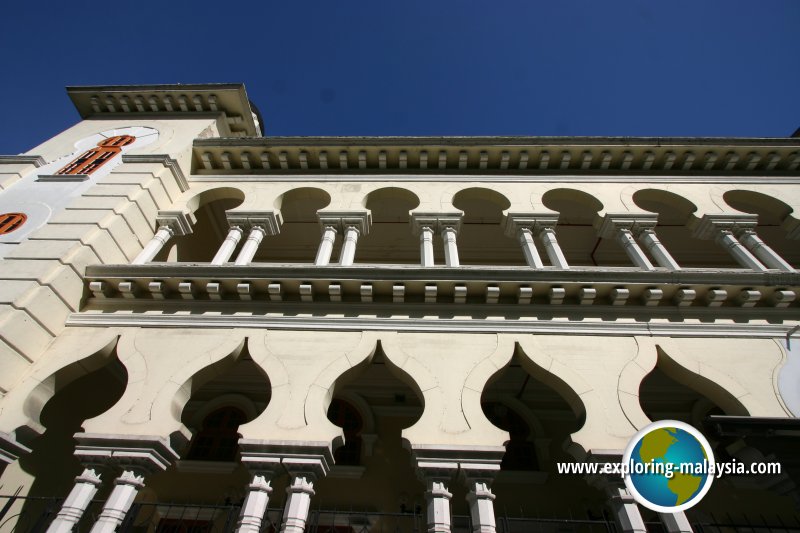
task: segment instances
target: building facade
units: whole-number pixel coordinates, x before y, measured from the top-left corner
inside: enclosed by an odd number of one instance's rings
[[[800,138],[753,139],[683,138],[267,137],[242,85],[68,87],[82,121],[22,156],[0,156],[0,530],[37,531],[533,531],[594,530],[687,532],[713,526],[797,528],[800,394],[800,272]],[[636,504],[618,476],[559,474],[557,464],[572,461],[599,464],[618,462],[631,437],[654,420],[681,420],[705,432],[718,459],[781,462],[781,473],[719,479],[702,502],[686,513],[658,515]]]

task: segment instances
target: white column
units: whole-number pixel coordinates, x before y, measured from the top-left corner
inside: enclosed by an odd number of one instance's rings
[[[442,231],[442,236],[444,247],[445,258],[446,266],[451,267],[456,267],[460,266],[456,239],[456,230],[451,227],[445,227]]]
[[[768,269],[761,263],[738,241],[730,230],[719,230],[715,240],[719,244],[726,249],[739,264],[747,268],[758,271],[763,271]]]
[[[269,498],[272,491],[269,480],[264,475],[256,474],[248,487],[248,493],[245,501],[242,507],[236,531],[239,533],[259,533],[262,527],[263,519],[268,507]]]
[[[288,496],[284,511],[284,518],[281,533],[304,533],[310,507],[310,499],[315,493],[313,489],[313,483],[307,480],[306,476],[293,476],[290,486],[286,490]]]
[[[139,490],[144,487],[143,476],[137,476],[132,470],[125,470],[123,474],[114,481],[115,486],[111,494],[106,501],[102,511],[97,521],[92,528],[90,533],[113,533],[123,521],[133,502]]]
[[[518,239],[523,251],[527,264],[533,268],[540,269],[544,266],[535,244],[532,232],[529,228],[518,228]]]
[[[659,516],[662,523],[667,533],[693,533],[692,528],[684,512],[679,512],[677,513],[660,513]]]
[[[256,253],[261,242],[266,234],[266,231],[260,226],[253,226],[235,262],[235,265],[240,266],[249,265]]]
[[[232,226],[218,251],[212,260],[211,265],[222,265],[228,262],[241,238],[243,234],[242,230],[237,226]]]
[[[473,529],[473,533],[496,533],[496,526],[493,502],[495,497],[486,483],[477,481],[470,483],[469,491],[466,497],[469,504]]]
[[[358,242],[359,230],[354,226],[347,226],[345,230],[344,240],[340,254],[339,262],[340,266],[349,266],[353,265],[355,255],[357,240]]]
[[[626,228],[617,228],[616,233],[617,240],[621,245],[626,253],[635,265],[645,270],[653,270],[654,268],[652,264],[636,242],[630,229]]]
[[[137,265],[146,263],[152,260],[165,245],[174,234],[174,231],[168,226],[161,226],[151,240],[135,258],[132,263]]]
[[[443,481],[427,480],[428,489],[426,493],[427,505],[427,517],[428,533],[451,533],[450,499],[452,495],[447,489]]]
[[[329,225],[324,227],[324,230],[315,260],[315,266],[325,266],[329,264],[337,231],[335,227]]]
[[[794,271],[794,268],[789,264],[760,238],[753,230],[745,230],[739,236],[740,242],[768,267],[785,271]]]
[[[432,228],[426,226],[421,228],[420,234],[421,266],[428,267],[434,266],[433,230]]]
[[[640,231],[638,236],[648,250],[655,259],[659,266],[673,270],[681,270],[680,266],[660,241],[657,236],[654,230],[650,229],[644,229]]]
[[[606,488],[606,492],[610,497],[609,505],[615,518],[620,533],[648,533],[640,512],[634,499],[628,492],[622,480],[610,482]]]
[[[547,227],[542,227],[539,232],[539,236],[544,245],[551,264],[557,268],[566,269],[570,268],[558,243],[554,229]]]
[[[98,489],[102,482],[99,476],[94,469],[86,468],[81,475],[75,478],[75,484],[64,502],[61,509],[49,527],[46,533],[68,533],[72,532],[74,527],[80,520]]]

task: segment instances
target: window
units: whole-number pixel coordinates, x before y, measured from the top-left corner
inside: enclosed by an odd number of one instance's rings
[[[192,460],[217,461],[234,461],[238,451],[238,428],[245,420],[245,414],[240,410],[231,406],[218,409],[209,414],[203,421],[202,428],[194,437],[191,444],[187,459]]]
[[[96,147],[89,150],[74,160],[69,164],[57,172],[58,175],[90,174],[122,151],[122,147],[129,145],[135,141],[135,137],[128,135],[122,135],[108,138],[98,143]]]
[[[26,215],[22,213],[7,213],[5,214],[0,214],[0,235],[4,235],[13,232],[24,224],[27,219]]]
[[[528,440],[530,433],[529,426],[521,416],[501,403],[495,402],[487,402],[482,404],[484,412],[489,420],[497,427],[509,432],[510,438],[506,446],[506,452],[503,457],[501,465],[501,470],[526,471],[533,471],[538,470],[538,463],[533,443]]]
[[[339,399],[333,399],[328,410],[328,418],[331,422],[340,427],[344,430],[345,444],[337,449],[334,453],[335,464],[340,465],[356,466],[360,465],[361,449],[362,440],[361,435],[363,424],[361,417],[357,410],[351,404]]]

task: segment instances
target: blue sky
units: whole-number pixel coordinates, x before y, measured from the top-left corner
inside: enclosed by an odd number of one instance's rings
[[[263,113],[267,135],[603,135],[626,136],[788,136],[800,126],[800,2],[794,0],[728,1],[510,1],[404,0],[400,2],[349,0],[309,2],[189,2],[175,1],[95,2],[13,2],[5,5],[0,39],[3,115],[0,149],[1,154],[22,153],[79,120],[64,91],[65,85],[229,82],[245,82],[249,96]]]

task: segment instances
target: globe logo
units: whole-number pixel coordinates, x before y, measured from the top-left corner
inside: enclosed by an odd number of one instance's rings
[[[700,501],[710,489],[713,479],[714,459],[711,447],[703,435],[693,427],[685,423],[673,420],[662,420],[649,425],[637,433],[628,444],[623,457],[623,468],[628,471],[624,481],[628,490],[638,503],[657,512],[666,513],[680,512],[691,507]]]

